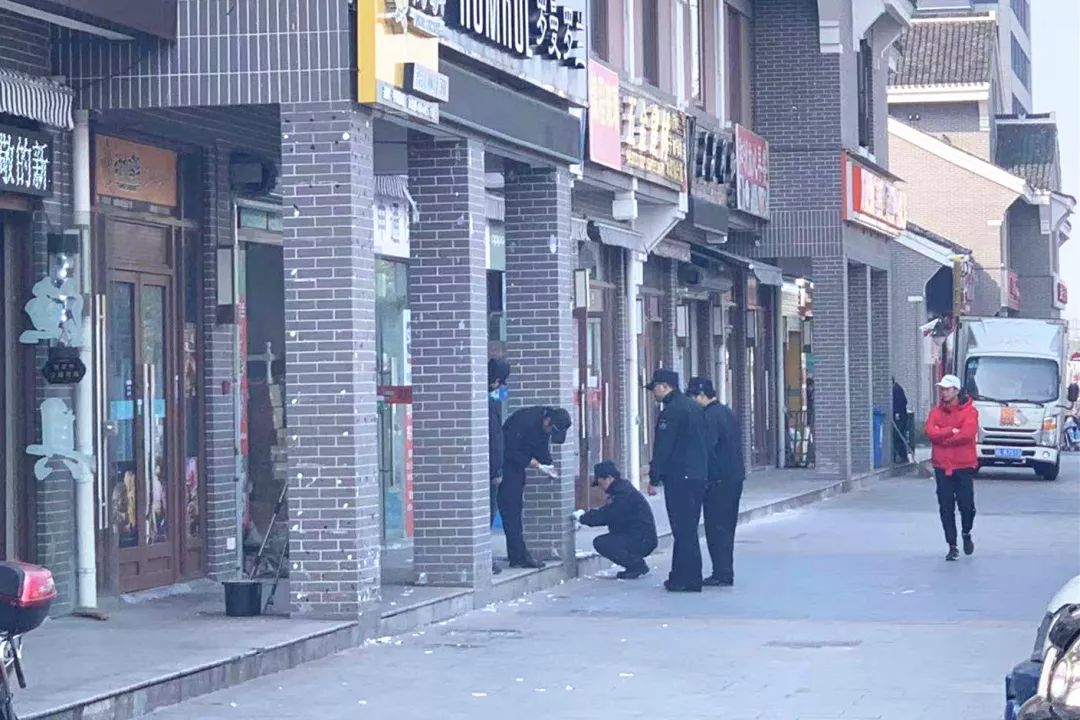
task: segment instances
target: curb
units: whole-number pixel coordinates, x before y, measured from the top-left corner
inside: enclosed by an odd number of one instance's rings
[[[22,720],[133,720],[158,709],[241,684],[247,681],[286,670],[360,646],[373,637],[402,634],[422,626],[451,619],[480,608],[490,602],[505,601],[555,586],[571,578],[593,575],[611,564],[594,552],[579,553],[571,567],[569,560],[494,583],[481,597],[473,590],[449,591],[446,596],[383,612],[377,625],[377,634],[370,632],[357,620],[275,645],[256,649],[214,662],[193,667],[60,707],[24,715]],[[912,466],[901,466],[866,474],[740,512],[738,524],[743,525],[859,489],[882,477],[900,474]],[[660,550],[671,546],[670,530],[660,535]]]

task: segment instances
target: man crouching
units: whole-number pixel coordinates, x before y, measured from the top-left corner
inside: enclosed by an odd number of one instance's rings
[[[650,572],[645,560],[656,548],[658,543],[657,533],[651,507],[643,495],[629,482],[621,477],[618,469],[612,461],[603,461],[594,467],[594,486],[600,486],[608,496],[607,503],[602,507],[587,512],[578,510],[575,514],[581,524],[592,527],[606,526],[609,532],[594,539],[594,547],[601,556],[626,569],[616,574],[619,579],[636,579]]]

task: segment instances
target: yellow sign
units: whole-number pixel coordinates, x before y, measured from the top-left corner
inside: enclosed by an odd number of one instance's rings
[[[677,110],[641,95],[630,93],[624,86],[622,104],[622,146],[623,164],[628,171],[642,173],[649,179],[657,179],[671,184],[682,190],[686,190],[686,164],[687,152],[686,117]]]
[[[357,26],[358,102],[388,108],[435,123],[439,122],[439,101],[445,101],[448,90],[447,78],[439,73],[439,34],[443,26],[444,3],[437,0],[357,0]]]

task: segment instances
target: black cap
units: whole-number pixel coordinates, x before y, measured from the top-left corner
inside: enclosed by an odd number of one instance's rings
[[[679,389],[679,376],[677,372],[661,368],[659,368],[653,372],[652,381],[646,385],[646,389],[652,391],[657,384],[666,384],[673,389]]]
[[[612,460],[604,460],[594,466],[594,478],[592,482],[593,486],[599,486],[599,478],[604,477],[611,477],[617,479],[621,477],[620,471]]]
[[[686,394],[693,397],[702,394],[706,395],[710,399],[718,396],[710,379],[703,377],[692,377],[689,382],[686,390]]]
[[[572,422],[569,412],[562,408],[550,408],[548,415],[552,423],[552,427],[551,440],[557,444],[561,444],[565,442],[568,429],[572,426]]]
[[[505,383],[511,374],[511,368],[509,362],[502,358],[490,358],[488,364],[488,381],[489,385],[496,383]]]

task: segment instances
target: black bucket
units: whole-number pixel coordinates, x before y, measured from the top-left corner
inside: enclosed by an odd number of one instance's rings
[[[238,581],[224,581],[226,615],[230,617],[250,617],[260,615],[262,604],[262,583],[254,580],[242,580]]]

